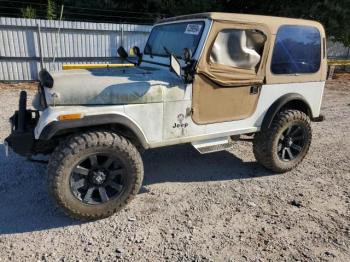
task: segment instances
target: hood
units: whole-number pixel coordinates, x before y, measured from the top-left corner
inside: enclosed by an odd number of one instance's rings
[[[51,73],[53,84],[52,88],[45,88],[45,96],[48,105],[107,105],[126,104],[163,102],[169,95],[173,96],[171,100],[183,99],[185,83],[174,74],[170,72],[168,68],[140,67],[134,67],[132,68],[80,69],[78,70],[65,70]]]

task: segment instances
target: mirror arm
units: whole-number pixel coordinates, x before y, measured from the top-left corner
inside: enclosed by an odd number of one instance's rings
[[[135,56],[136,54],[137,60],[136,66],[140,66],[140,65],[142,62],[143,55],[140,51],[139,47],[137,46],[133,46],[132,49]]]
[[[185,81],[188,83],[191,83],[193,80],[195,74],[195,70],[196,60],[192,59],[190,61],[186,61],[186,66],[183,68]]]
[[[139,54],[141,55],[137,56],[138,60],[137,61],[136,66],[140,66],[142,62],[143,56],[143,54]]]
[[[142,58],[140,64],[139,61],[139,57],[137,62],[132,62],[134,61],[129,60],[129,58],[125,58],[122,60],[124,60],[129,63],[134,65],[135,66],[139,66],[141,64],[142,60]]]
[[[172,73],[173,72],[179,77],[184,80],[185,83],[191,83],[193,80],[195,73],[195,69],[197,61],[193,59],[187,60],[185,61],[186,65],[187,66],[181,67],[181,66],[180,62],[177,59],[173,54],[170,54],[169,57],[170,62],[169,65],[169,69]]]

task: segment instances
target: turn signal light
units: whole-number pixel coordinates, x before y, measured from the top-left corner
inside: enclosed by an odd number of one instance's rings
[[[58,116],[58,120],[62,121],[71,120],[81,119],[82,118],[82,114],[78,113],[74,114],[67,114]]]

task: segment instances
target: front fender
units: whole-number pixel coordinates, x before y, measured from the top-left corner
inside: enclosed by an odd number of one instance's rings
[[[127,128],[135,134],[139,141],[146,150],[149,146],[146,138],[140,127],[129,118],[127,116],[119,114],[104,114],[102,115],[87,115],[80,119],[63,121],[53,121],[47,124],[42,130],[39,136],[39,140],[49,140],[57,134],[62,131],[77,128],[96,127],[108,124],[118,124],[122,125]]]

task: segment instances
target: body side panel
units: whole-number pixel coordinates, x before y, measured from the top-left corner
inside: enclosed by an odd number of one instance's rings
[[[232,121],[202,125],[198,125],[194,123],[189,112],[192,105],[191,100],[187,100],[169,103],[165,103],[164,116],[164,138],[163,143],[168,144],[171,140],[171,144],[176,144],[176,140],[180,143],[190,137],[190,139],[195,140],[197,136],[212,138],[223,136],[226,134],[234,134],[248,132],[254,132],[259,130],[265,115],[274,102],[284,95],[295,93],[300,95],[310,107],[312,116],[315,117],[319,116],[325,82],[310,82],[308,83],[292,83],[286,84],[264,85],[262,87],[260,97],[255,112],[248,118],[242,120]],[[151,147],[160,145],[157,142],[155,145],[151,145]]]
[[[125,106],[125,115],[129,118],[134,122],[138,123],[138,124],[147,138],[147,141],[152,142],[158,142],[163,140],[163,103],[156,103],[152,104],[129,105]]]
[[[188,142],[199,140],[252,132],[258,131],[260,128],[265,115],[267,111],[275,101],[286,94],[295,93],[300,95],[310,106],[312,117],[319,116],[325,82],[311,82],[307,83],[292,83],[286,84],[264,85],[261,90],[260,98],[256,110],[252,116],[246,119],[236,121],[232,121],[203,125],[197,125],[192,121],[191,112],[192,101],[191,100],[191,91],[184,92],[184,99],[180,101],[172,101],[161,103],[142,104],[136,105],[115,106],[61,107],[49,108],[43,112],[41,116],[35,132],[35,138],[38,139],[45,126],[54,121],[57,121],[57,117],[62,114],[77,113],[81,113],[85,116],[94,115],[96,116],[108,114],[122,115],[134,123],[141,131],[150,147],[155,147]],[[193,88],[188,84],[186,89]]]

